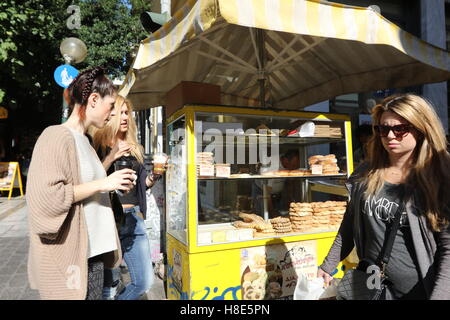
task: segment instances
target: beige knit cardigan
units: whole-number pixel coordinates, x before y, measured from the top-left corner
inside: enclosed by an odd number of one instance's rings
[[[77,152],[74,138],[69,129],[61,125],[47,127],[40,136],[34,148],[31,162],[29,167],[26,194],[29,218],[30,240],[28,267],[28,275],[31,288],[38,289],[42,299],[58,299],[81,300],[85,299],[87,292],[88,234],[82,203],[74,203],[74,186],[80,184],[81,179]],[[116,231],[116,238],[118,250],[103,255],[106,269],[119,267],[121,254],[119,238]]]

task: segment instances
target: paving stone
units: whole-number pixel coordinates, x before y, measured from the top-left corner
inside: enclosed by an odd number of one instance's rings
[[[0,296],[0,300],[19,300],[25,290],[24,288],[5,288],[2,292]]]
[[[26,288],[28,285],[28,281],[27,277],[22,274],[17,274],[9,281],[8,286],[11,288]]]
[[[0,204],[0,284],[0,300],[40,300],[39,292],[30,288],[28,281],[27,263],[29,246],[28,225],[26,211],[26,207],[21,208],[10,215],[8,211],[8,221],[3,221],[7,218],[2,218],[2,214],[6,211]],[[141,298],[141,300],[158,300],[165,299],[164,289],[162,280],[155,276],[155,282],[150,291]],[[130,282],[130,278],[126,268],[123,268],[122,279],[125,285]]]
[[[21,255],[25,254],[27,255],[29,250],[29,246],[28,245],[26,246],[22,245],[22,247],[19,247],[16,251],[15,253],[18,254],[23,254]]]
[[[20,298],[20,300],[40,300],[40,298],[38,290],[34,290],[29,288],[27,288]]]
[[[4,234],[9,231],[12,227],[11,225],[0,225],[0,237],[3,233]]]
[[[3,288],[4,286],[4,284],[8,283],[9,279],[10,279],[10,275],[4,275],[0,274],[0,282],[2,285],[1,284],[0,288]]]
[[[24,263],[26,261],[27,257],[27,255],[22,253],[23,254],[19,254],[15,253],[15,254],[11,256],[10,261],[13,261],[19,264],[19,265]]]
[[[2,253],[3,255],[8,257],[8,258],[14,254],[16,250],[15,248],[11,247],[8,246],[8,247],[3,248]]]
[[[0,269],[0,275],[13,275],[16,271],[18,269],[18,265],[6,265]]]
[[[16,274],[27,274],[28,271],[27,264],[25,264],[21,265],[16,271]]]
[[[20,265],[23,264],[25,257],[21,256],[18,256],[14,255],[13,257],[12,255],[9,261],[5,266],[5,267],[12,266],[10,267],[14,266],[16,267],[16,271]]]

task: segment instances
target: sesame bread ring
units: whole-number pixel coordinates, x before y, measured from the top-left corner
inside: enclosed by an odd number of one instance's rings
[[[269,220],[272,223],[289,222],[289,218],[285,217],[278,216],[280,217],[273,218]]]
[[[312,155],[314,156],[310,156],[308,159],[308,161],[313,160],[319,159],[321,160],[325,157],[322,155]]]
[[[307,202],[298,202],[297,204],[296,202],[296,207],[298,208],[302,208],[306,207],[307,208],[311,208],[312,206],[312,204]]]
[[[305,217],[312,216],[312,212],[306,211],[302,211],[300,212],[294,212],[290,213],[290,216],[299,217]]]

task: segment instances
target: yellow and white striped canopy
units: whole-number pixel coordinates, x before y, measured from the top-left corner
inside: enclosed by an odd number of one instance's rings
[[[429,44],[404,31],[371,9],[344,5],[316,0],[188,0],[169,22],[141,43],[137,56],[120,93],[129,96],[137,110],[165,104],[165,94],[181,81],[194,81],[221,85],[223,104],[250,106],[259,106],[260,90],[257,79],[265,79],[265,100],[274,107],[290,109],[300,109],[311,104],[331,98],[341,94],[389,88],[398,88],[450,79],[450,60],[449,52]]]

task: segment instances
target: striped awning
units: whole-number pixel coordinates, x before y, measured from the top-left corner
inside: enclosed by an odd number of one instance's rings
[[[255,106],[260,106],[261,79],[264,79],[265,100],[270,106],[289,109],[298,109],[342,94],[390,88],[398,88],[433,82],[450,80],[450,61],[448,52],[423,41],[404,31],[371,9],[314,0],[188,0],[185,6],[175,13],[171,20],[141,43],[133,65],[121,90],[121,94],[128,95],[137,110],[165,104],[165,94],[181,81],[193,81],[221,85],[223,104]]]

